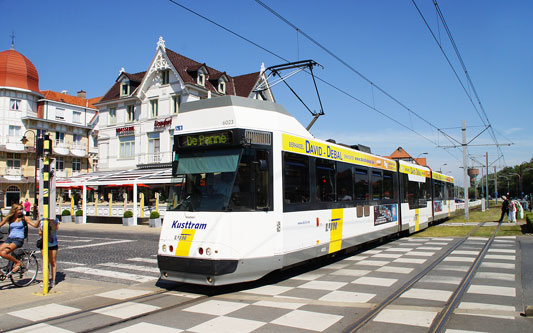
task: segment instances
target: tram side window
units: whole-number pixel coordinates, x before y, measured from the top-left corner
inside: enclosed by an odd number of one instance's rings
[[[453,200],[454,198],[454,188],[453,184],[449,183],[447,185],[446,183],[447,195],[447,199],[449,200]]]
[[[316,196],[318,201],[327,202],[331,202],[336,200],[335,179],[335,162],[330,160],[316,159],[316,167],[315,171],[316,175]]]
[[[437,181],[435,182],[434,191],[434,200],[440,200],[444,199],[444,185],[441,181]]]
[[[283,167],[284,179],[284,203],[304,203],[309,202],[310,198],[309,171],[309,157],[301,155],[285,152],[284,155]]]
[[[381,200],[383,197],[383,179],[381,171],[372,171],[372,181],[371,179],[372,185],[372,199],[378,201],[376,200]]]
[[[393,173],[389,171],[383,171],[383,199],[393,199],[394,197],[393,177]]]
[[[431,201],[432,199],[432,194],[431,190],[432,186],[431,178],[426,178],[425,189],[426,193],[425,198],[426,196],[426,201]]]
[[[344,163],[337,162],[337,174],[336,178],[337,188],[337,201],[353,201],[353,183],[352,174],[353,169],[351,165]]]
[[[355,199],[358,200],[368,200],[369,198],[369,183],[368,170],[366,169],[357,168],[356,167],[354,176],[355,186]]]

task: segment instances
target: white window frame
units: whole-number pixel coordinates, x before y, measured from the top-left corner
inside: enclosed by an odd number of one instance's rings
[[[178,114],[181,102],[181,95],[176,95],[172,96],[172,103],[173,101],[172,109],[172,113],[174,114]]]
[[[21,155],[17,153],[6,153],[6,164],[8,169],[17,169],[17,170],[21,169]]]
[[[135,118],[135,106],[131,104],[126,106],[126,122],[129,123],[134,122]]]
[[[81,170],[81,159],[77,158],[73,158],[72,161],[72,171],[75,172],[80,172]]]
[[[113,125],[116,124],[117,120],[116,117],[116,113],[117,109],[114,107],[109,109],[109,125]]]
[[[56,157],[55,160],[55,169],[58,171],[64,171],[64,164],[65,162],[63,157]]]
[[[120,159],[134,159],[135,157],[135,136],[124,136],[126,137],[121,137],[119,140],[119,155]]]
[[[161,84],[164,85],[168,85],[170,82],[170,70],[166,69],[168,70],[162,70],[161,73]]]
[[[150,100],[150,118],[157,118],[158,116],[158,99],[154,99]]]
[[[197,79],[197,84],[203,86],[205,86],[205,74],[201,72],[198,72]]]
[[[20,136],[21,126],[11,125],[9,125],[8,130],[8,136],[13,137],[18,137]]]
[[[56,144],[60,144],[64,143],[65,137],[65,133],[63,132],[56,132]]]
[[[21,100],[19,99],[10,99],[10,110],[16,111],[20,111],[21,109]]]
[[[76,123],[81,123],[81,112],[79,111],[73,111],[73,122]]]
[[[56,111],[55,118],[57,120],[65,120],[65,109],[56,107],[55,113]]]
[[[129,80],[123,80],[120,87],[120,96],[129,96],[130,94],[130,84]]]
[[[226,84],[224,80],[220,80],[218,84],[218,89],[217,87],[218,92],[222,94],[226,94]]]

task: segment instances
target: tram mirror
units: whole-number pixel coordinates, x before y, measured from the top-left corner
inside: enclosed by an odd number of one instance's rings
[[[266,160],[261,159],[257,161],[259,168],[260,171],[267,171],[268,169],[268,165]]]

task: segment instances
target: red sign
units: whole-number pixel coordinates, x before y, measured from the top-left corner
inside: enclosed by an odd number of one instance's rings
[[[161,121],[155,120],[154,123],[154,130],[161,130],[171,126],[172,124],[172,117],[168,117]]]
[[[134,126],[130,126],[126,127],[116,128],[116,135],[121,136],[126,135],[130,135],[134,134],[135,129]]]

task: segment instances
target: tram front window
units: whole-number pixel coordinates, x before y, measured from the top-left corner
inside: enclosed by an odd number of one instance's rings
[[[172,185],[170,191],[170,198],[168,210],[177,211],[237,211],[261,209],[268,205],[268,200],[263,197],[268,196],[268,190],[264,190],[260,183],[265,183],[268,188],[268,177],[265,182],[256,168],[255,158],[255,150],[236,150],[214,151],[180,154],[177,168],[173,176],[178,182]]]

